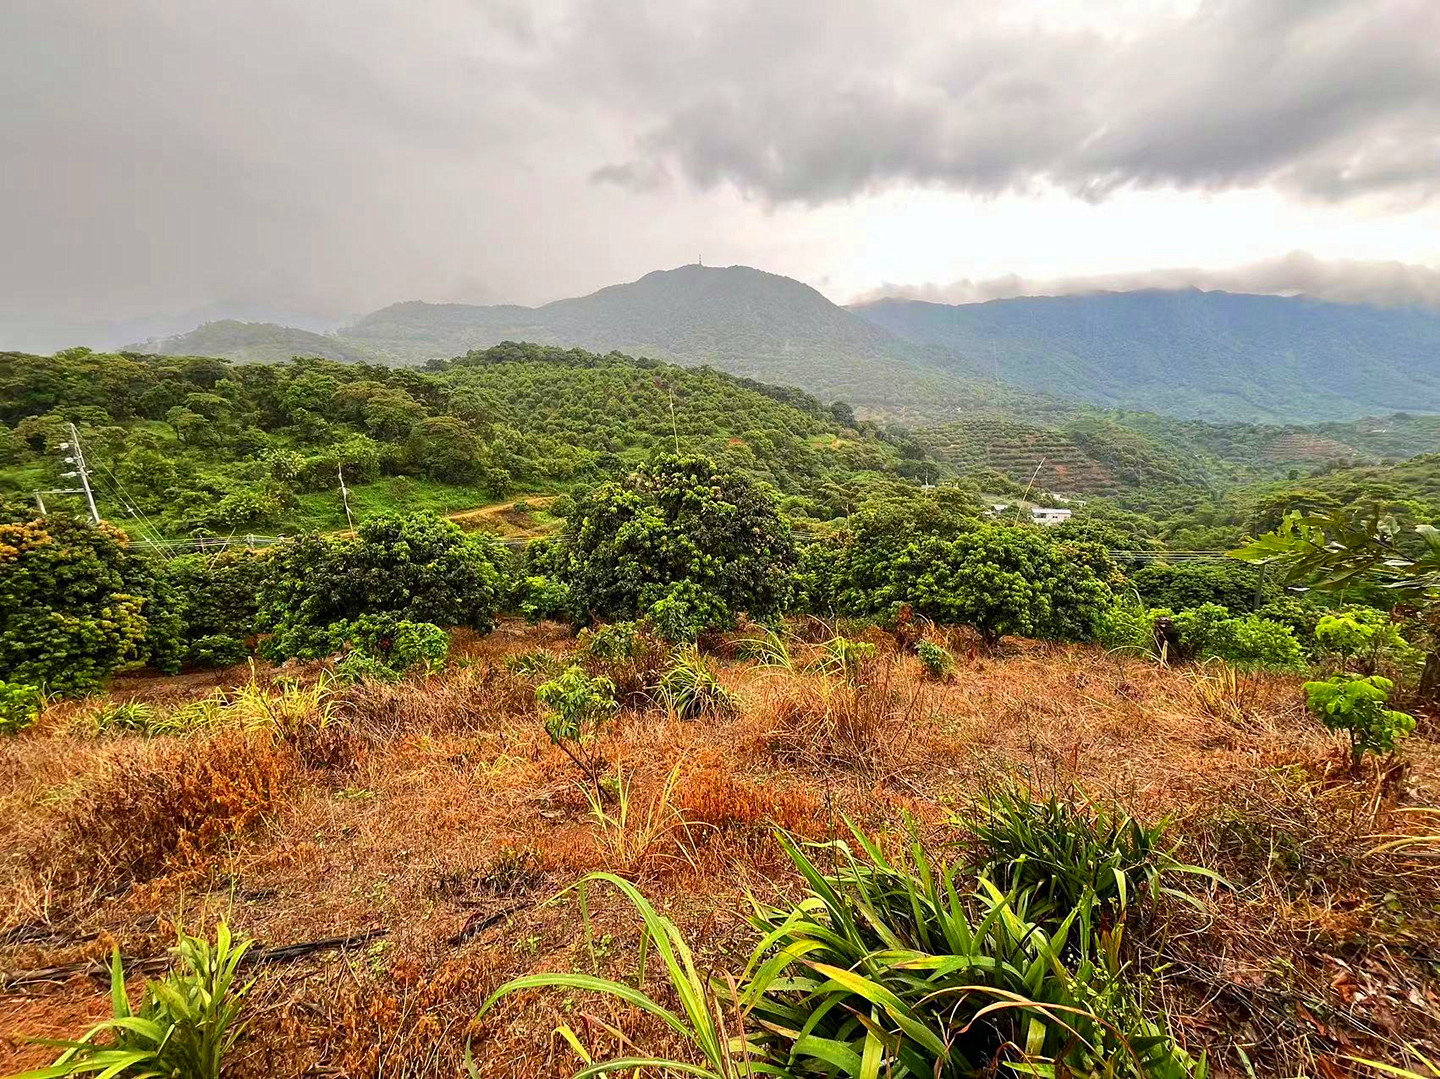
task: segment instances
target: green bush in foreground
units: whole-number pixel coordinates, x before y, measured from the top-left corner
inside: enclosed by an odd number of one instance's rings
[[[922,640],[916,644],[916,654],[927,676],[932,679],[939,680],[946,678],[952,673],[955,665],[954,657],[944,648],[931,642]]]
[[[588,745],[599,727],[618,712],[615,683],[607,677],[589,677],[579,665],[571,665],[556,679],[542,683],[536,690],[536,702],[546,709],[543,725],[551,739],[592,782],[598,797],[600,793],[599,764],[589,752]]]
[[[143,1079],[167,1077],[190,1079],[219,1079],[228,1053],[245,1030],[240,1018],[251,983],[236,985],[236,973],[251,941],[233,941],[227,924],[220,922],[214,946],[203,939],[182,934],[175,952],[180,966],[159,981],[148,981],[140,1009],[132,1012],[126,992],[124,972],[117,946],[111,963],[111,998],[113,1015],[74,1042],[60,1042],[66,1049],[52,1066],[10,1077],[14,1079],[53,1079],[81,1075],[97,1075],[102,1079]]]
[[[1100,931],[1089,899],[1057,921],[1035,921],[1025,892],[1006,894],[982,878],[973,891],[958,884],[955,870],[932,864],[917,842],[904,863],[892,863],[857,830],[863,860],[844,843],[816,845],[832,856],[839,869],[827,874],[799,846],[781,836],[781,845],[809,886],[810,896],[792,907],[759,907],[751,922],[761,938],[733,989],[702,979],[680,931],[625,880],[604,872],[585,879],[612,884],[635,906],[645,923],[644,940],[660,958],[680,1010],[675,1011],[629,984],[580,973],[537,974],[510,981],[484,1002],[481,1017],[506,995],[525,988],[553,987],[608,994],[661,1020],[704,1060],[700,1066],[640,1055],[595,1062],[568,1025],[560,1031],[588,1064],[578,1075],[655,1068],[719,1079],[749,1074],[958,1079],[1008,1065],[1020,1074],[1179,1078],[1205,1075],[1205,1060],[1194,1061],[1143,1011],[1119,958],[1121,930]],[[635,984],[643,986],[645,946]]]
[[[39,716],[43,701],[43,695],[37,687],[21,683],[0,681],[0,735],[15,735],[33,725]]]
[[[1414,717],[1406,713],[1384,708],[1394,684],[1388,679],[1375,675],[1335,674],[1327,680],[1304,682],[1308,708],[1331,730],[1344,730],[1350,737],[1353,765],[1357,766],[1366,751],[1380,753],[1393,751],[1398,741],[1414,731],[1416,724]]]

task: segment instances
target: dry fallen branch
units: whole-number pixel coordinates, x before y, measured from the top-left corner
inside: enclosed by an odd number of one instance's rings
[[[271,947],[253,949],[244,956],[242,965],[290,961],[321,951],[342,950],[388,935],[388,928],[376,928],[359,933]],[[80,975],[87,975],[101,981],[109,979],[111,971],[109,962],[95,959],[55,967],[18,971],[0,976],[0,989],[8,990],[43,983],[62,983]],[[163,973],[173,961],[168,956],[143,958],[122,957],[122,963],[127,974],[141,973],[151,975]]]

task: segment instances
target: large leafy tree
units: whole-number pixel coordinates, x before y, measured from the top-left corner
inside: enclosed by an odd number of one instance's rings
[[[330,539],[311,534],[281,544],[270,554],[270,569],[261,591],[260,624],[274,632],[266,650],[277,656],[317,654],[331,650],[330,628],[371,614],[406,621],[489,630],[507,587],[508,559],[503,549],[485,536],[465,533],[452,522],[427,514],[391,514],[372,518],[360,526],[355,537]]]
[[[731,615],[743,611],[762,616],[777,611],[785,599],[795,552],[787,525],[768,491],[742,474],[720,470],[713,460],[704,457],[663,455],[619,481],[600,484],[574,504],[552,558],[556,571],[569,587],[572,606],[578,620],[637,618],[671,595],[703,593]]]
[[[1035,528],[985,524],[948,541],[935,536],[907,547],[893,565],[889,594],[894,601],[909,603],[919,613],[940,622],[972,626],[992,645],[1007,633],[1054,640],[1084,640],[1093,635],[1098,619],[1111,600],[1111,591],[1095,566],[1105,561],[1103,553],[1055,543]]]
[[[1290,513],[1274,531],[1258,536],[1230,554],[1234,558],[1277,567],[1284,583],[1335,593],[1372,584],[1386,590],[1396,599],[1395,613],[1403,619],[1412,642],[1424,648],[1427,655],[1417,694],[1424,700],[1440,699],[1440,529],[1426,523],[1406,531],[1390,516],[1373,507],[1353,514],[1337,511],[1325,516]]]
[[[7,680],[41,686],[55,692],[80,694],[97,687],[116,669],[152,663],[164,669],[177,669],[180,651],[179,624],[163,584],[157,579],[147,558],[132,551],[127,535],[112,526],[58,513],[40,517],[18,506],[0,506],[0,670]]]

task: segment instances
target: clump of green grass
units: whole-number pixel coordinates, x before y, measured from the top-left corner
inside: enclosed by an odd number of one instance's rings
[[[734,711],[733,695],[721,684],[713,668],[693,644],[677,651],[672,658],[671,665],[662,675],[656,690],[656,698],[670,714],[682,719],[695,719],[708,714],[722,714]]]
[[[1119,957],[1122,925],[1105,932],[1095,923],[1093,902],[1083,902],[1056,921],[1032,918],[1028,891],[1003,892],[982,877],[973,888],[960,884],[955,869],[933,864],[917,842],[903,861],[890,862],[873,841],[854,829],[861,855],[844,842],[813,845],[838,867],[828,873],[802,848],[782,835],[781,845],[809,887],[809,896],[789,908],[757,904],[752,924],[761,937],[738,979],[703,980],[679,930],[629,882],[604,872],[585,879],[616,886],[645,921],[638,970],[628,983],[577,973],[538,974],[510,981],[484,1002],[481,1017],[505,996],[525,988],[552,987],[608,994],[659,1019],[703,1061],[699,1065],[641,1054],[597,1062],[572,1028],[559,1031],[586,1064],[576,1077],[644,1068],[721,1079],[745,1076],[954,1077],[989,1074],[1004,1066],[1019,1074],[1186,1078],[1205,1075],[1205,1060],[1193,1060],[1145,1014]],[[680,1010],[673,1010],[645,992],[645,955],[652,945]]]
[[[1195,896],[1163,883],[1169,875],[1190,875],[1218,883],[1221,879],[1209,869],[1181,863],[1175,856],[1176,846],[1164,843],[1169,819],[1148,827],[1121,811],[1097,806],[1081,806],[1053,795],[1039,801],[1013,783],[990,791],[963,824],[975,839],[981,872],[1001,888],[1029,890],[1037,902],[1062,910],[1072,909],[1088,897],[1097,904],[1123,911],[1134,901],[1155,902],[1164,894],[1198,906]]]
[[[105,701],[86,712],[85,717],[95,732],[103,734],[114,733],[135,733],[148,734],[161,733],[161,717],[157,710],[144,702],[132,701]]]
[[[775,629],[767,627],[759,637],[751,638],[740,643],[741,655],[755,661],[759,666],[789,671],[795,670],[795,664],[786,635]]]
[[[236,985],[237,970],[252,941],[234,941],[227,924],[220,922],[213,947],[206,939],[182,934],[174,951],[180,965],[161,980],[147,982],[139,1011],[132,1011],[126,992],[124,971],[117,946],[111,962],[111,998],[113,1015],[75,1041],[43,1041],[65,1050],[52,1066],[18,1075],[11,1079],[49,1079],[92,1074],[102,1079],[143,1079],[178,1076],[188,1079],[219,1079],[228,1054],[245,1029],[240,1019],[246,996],[254,982]]]
[[[857,681],[866,664],[876,656],[876,647],[872,644],[837,635],[824,644],[821,655],[812,667],[832,677],[840,678],[852,684]]]
[[[555,653],[543,650],[536,650],[509,655],[504,659],[504,666],[508,671],[522,676],[549,675],[557,671],[560,665],[560,657]]]

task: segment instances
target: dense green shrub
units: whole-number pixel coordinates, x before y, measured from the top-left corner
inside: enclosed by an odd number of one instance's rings
[[[467,626],[482,630],[490,629],[504,593],[508,560],[502,548],[482,535],[464,533],[453,523],[427,514],[381,516],[362,523],[354,538],[327,539],[311,534],[273,548],[261,599],[260,622],[274,631],[266,650],[275,657],[327,655],[338,648],[332,628],[368,616],[381,616],[400,622],[428,622],[440,626]]]
[[[1414,731],[1417,722],[1409,714],[1385,708],[1393,683],[1388,679],[1375,675],[1336,674],[1323,681],[1311,681],[1304,684],[1308,707],[1329,729],[1345,731],[1350,738],[1353,764],[1358,765],[1365,751],[1377,753],[1393,751],[1398,741]]]
[[[437,625],[425,622],[400,621],[396,625],[390,649],[387,657],[391,665],[399,670],[407,670],[413,667],[421,667],[430,672],[443,665],[449,654],[450,646],[449,634]]]
[[[1281,598],[1283,589],[1273,581],[1262,582],[1260,569],[1233,561],[1146,565],[1130,575],[1130,582],[1148,606],[1176,609],[1191,608],[1213,603],[1235,612],[1255,611],[1258,588],[1261,604]]]
[[[543,575],[530,575],[522,578],[516,590],[514,606],[527,621],[533,624],[545,619],[558,620],[569,618],[571,611],[571,599],[569,587],[562,581],[554,577]]]
[[[636,654],[640,638],[639,628],[635,622],[618,622],[580,630],[577,639],[580,648],[588,656],[600,659],[617,660],[633,658]]]
[[[1193,658],[1202,659],[1215,657],[1240,666],[1255,666],[1297,670],[1305,665],[1305,654],[1289,627],[1253,615],[1233,616],[1224,608],[1214,604],[1206,604],[1196,608],[1178,612],[1172,617],[1182,636],[1182,648]]]
[[[184,640],[192,645],[202,638],[222,635],[243,640],[254,633],[260,592],[267,570],[266,553],[240,549],[227,549],[217,553],[183,555],[171,559],[164,565],[164,577],[172,588]]]
[[[157,578],[149,559],[132,551],[128,537],[116,528],[57,513],[43,518],[19,512],[0,513],[0,669],[9,679],[67,694],[79,694],[97,687],[115,670],[150,664],[167,671],[178,670],[180,657],[180,627],[167,586]]]
[[[893,570],[902,554],[923,540],[949,541],[978,527],[978,509],[968,492],[948,488],[921,494],[912,489],[896,496],[873,501],[852,512],[838,535],[803,547],[792,583],[795,609],[823,616],[841,614],[864,617],[886,616],[899,601],[894,598]]]
[[[929,641],[921,640],[916,645],[916,654],[927,676],[932,679],[939,680],[947,678],[953,671],[955,664],[954,657],[944,648]]]
[[[1170,616],[1174,613],[1164,608],[1150,609],[1133,593],[1116,597],[1115,601],[1102,612],[1096,623],[1095,641],[1107,649],[1153,655],[1155,650],[1154,640],[1156,619],[1162,616]]]
[[[739,472],[721,470],[709,458],[661,456],[621,481],[600,484],[573,505],[553,555],[554,566],[570,590],[570,603],[578,619],[632,620],[649,615],[673,631],[674,639],[685,639],[694,625],[714,624],[716,617],[729,621],[742,610],[760,616],[779,610],[785,599],[795,555],[788,528],[779,515],[772,495]]]
[[[837,538],[813,544],[803,551],[793,582],[797,608],[815,614],[890,619],[902,605],[909,604],[915,613],[940,623],[970,625],[992,644],[1006,633],[1061,640],[1084,640],[1093,636],[1111,598],[1110,586],[1124,580],[1107,551],[1098,544],[1051,538],[1035,527],[976,523],[973,507],[921,500],[893,502],[858,512]]]
[[[40,713],[44,696],[36,686],[0,680],[0,735],[12,735],[17,734],[34,724]]]
[[[909,602],[915,612],[940,623],[972,626],[992,645],[1005,633],[1054,640],[1083,640],[1092,637],[1113,597],[1109,587],[1076,550],[1068,550],[1031,528],[985,525],[947,541],[933,538],[907,547],[892,565],[890,585],[880,593],[887,606]]]
[[[694,641],[704,630],[728,626],[732,621],[732,613],[718,593],[687,580],[677,582],[663,589],[657,599],[646,608],[645,615],[661,639],[676,644]],[[658,587],[646,594],[654,594]]]
[[[384,661],[361,649],[355,649],[345,654],[335,665],[335,674],[345,684],[356,684],[368,681],[385,682],[395,682],[400,680],[401,676],[397,670]]]
[[[186,654],[187,661],[192,668],[213,669],[230,667],[243,662],[251,654],[244,641],[225,634],[212,634],[199,638],[191,643]]]
[[[1314,632],[1319,620],[1330,610],[1311,599],[1295,596],[1285,596],[1266,603],[1252,613],[1259,617],[1289,626],[1298,641],[1312,650],[1315,646]]]

